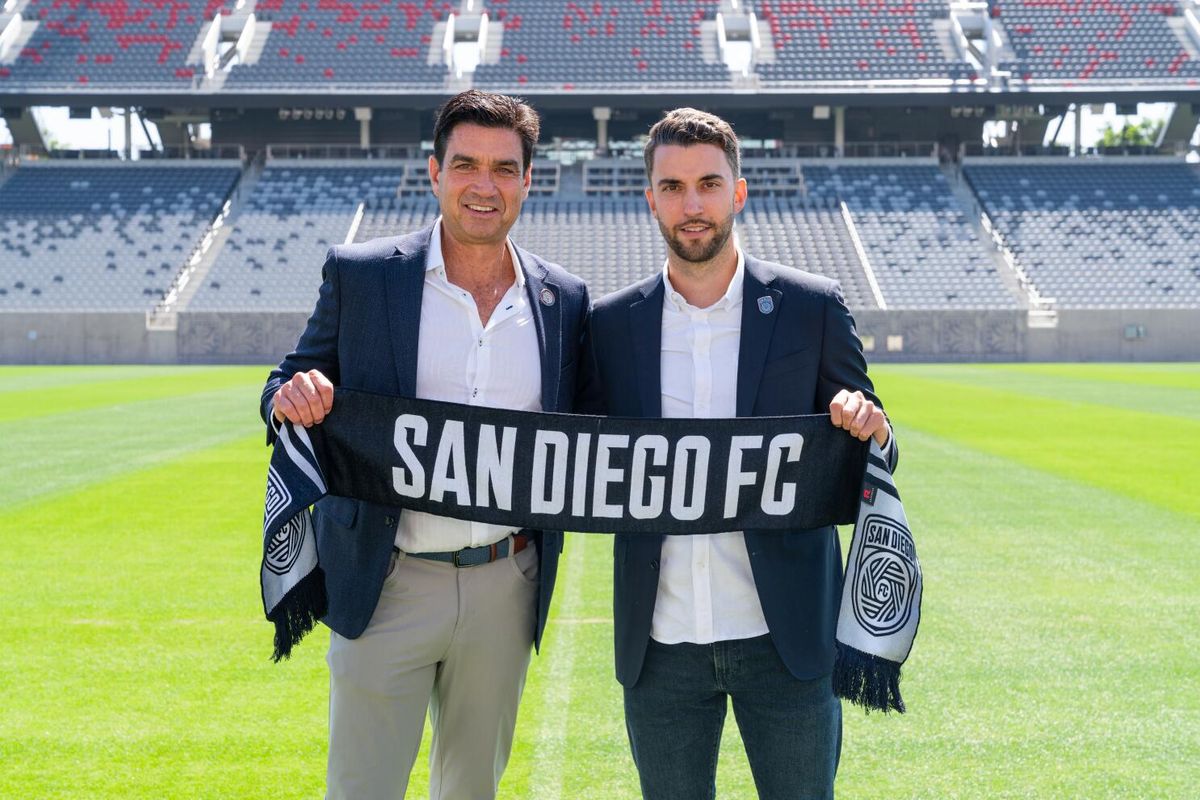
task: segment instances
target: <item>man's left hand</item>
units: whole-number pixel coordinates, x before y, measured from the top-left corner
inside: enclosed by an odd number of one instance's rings
[[[864,441],[873,436],[876,442],[882,449],[888,443],[889,431],[886,417],[881,409],[872,401],[864,396],[862,391],[851,391],[843,389],[832,400],[829,408],[832,424],[849,432],[858,439]]]

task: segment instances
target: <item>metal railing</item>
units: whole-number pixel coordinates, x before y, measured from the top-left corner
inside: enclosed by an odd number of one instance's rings
[[[158,149],[148,149],[140,148],[135,151],[135,161],[188,161],[235,160],[244,162],[246,158],[245,148],[240,145],[230,144],[204,148],[187,148],[169,147]],[[76,149],[62,148],[50,150],[44,153],[31,145],[23,144],[12,151],[12,155],[6,158],[15,162],[41,160],[64,161],[123,162],[127,161],[123,151],[105,149]]]
[[[266,146],[267,159],[319,160],[324,159],[344,160],[363,159],[415,159],[428,155],[419,144],[374,146],[367,148],[357,146],[333,144],[329,145],[274,144]]]
[[[176,306],[184,289],[188,284],[204,256],[213,244],[219,232],[232,211],[233,200],[239,190],[241,177],[229,190],[226,194],[220,210],[207,227],[201,239],[192,249],[184,263],[183,267],[176,275],[164,296],[153,308],[146,312],[146,330],[174,330],[177,324]]]

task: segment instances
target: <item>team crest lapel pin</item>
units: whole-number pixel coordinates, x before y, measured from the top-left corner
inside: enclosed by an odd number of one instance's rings
[[[774,306],[773,298],[768,295],[758,298],[757,305],[760,312],[765,315],[772,313]]]
[[[548,307],[553,306],[556,300],[554,292],[548,288],[542,288],[539,294],[540,301],[543,305]]]

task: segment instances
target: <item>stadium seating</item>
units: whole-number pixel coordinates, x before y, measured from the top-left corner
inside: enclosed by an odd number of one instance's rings
[[[1102,82],[1177,81],[1196,86],[1200,77],[1200,60],[1193,58],[1169,23],[1173,19],[1180,19],[1181,9],[1176,0],[1108,0],[1088,5],[1040,0],[991,0],[991,15],[1003,25],[1016,56],[1016,62],[1003,64],[1017,80],[1087,85]]]
[[[852,308],[878,308],[838,205],[832,203],[791,198],[764,197],[754,193],[741,214],[738,229],[741,242],[747,252],[764,259],[834,278],[841,284],[846,304]]]
[[[366,204],[361,222],[356,233],[355,242],[363,242],[377,238],[394,236],[419,230],[433,223],[439,213],[436,200],[431,196],[424,197],[399,197],[375,199]]]
[[[480,88],[552,88],[564,90],[638,86],[729,88],[729,69],[722,63],[706,63],[701,54],[699,22],[714,17],[718,0],[638,0],[629,3],[612,0],[568,0],[564,4],[538,0],[487,0],[486,7],[494,21],[503,25],[500,59],[497,64],[480,64],[475,73],[475,85]]]
[[[480,0],[474,6],[487,12],[500,43],[475,70],[474,85],[484,89],[561,91],[643,87],[728,90],[734,87],[728,67],[721,61],[710,25],[723,5],[720,0]],[[445,90],[451,77],[440,56],[441,24],[463,8],[462,0],[406,0],[360,3],[343,0],[258,0],[252,9],[257,19],[272,26],[253,64],[234,64],[220,90],[234,92],[352,86],[435,92]],[[765,51],[753,56],[752,73],[765,87],[873,81],[907,84],[980,78],[951,42],[950,5],[944,0],[859,0],[742,0],[738,8],[757,15]],[[89,90],[108,86],[186,91],[201,86],[202,70],[192,50],[209,19],[242,11],[233,0],[146,0],[137,4],[96,0],[27,0],[18,6],[23,19],[38,26],[11,63],[0,64],[0,92],[11,89]],[[990,0],[990,13],[1003,30],[1013,53],[998,65],[1017,81],[1073,85],[1119,81],[1200,84],[1200,40],[1187,44],[1180,0],[1108,0],[1093,6],[1043,0]]]
[[[460,5],[443,0],[437,2],[357,3],[346,0],[260,0],[255,7],[257,16],[272,25],[263,52],[255,65],[234,65],[224,86],[234,89],[250,89],[261,87],[313,89],[337,84],[439,90],[444,86],[448,72],[444,63],[428,64],[434,27]]]
[[[593,297],[599,297],[649,274],[660,267],[665,256],[665,249],[642,200],[627,198],[611,200],[562,200],[555,198],[530,198],[524,205],[519,219],[510,236],[522,247],[563,266],[588,281]],[[355,239],[360,241],[412,231],[432,223],[439,213],[436,201],[431,198],[396,198],[377,202],[367,209]]]
[[[1181,163],[1122,163],[1077,164],[967,165],[965,173],[993,224],[1042,295],[1054,299],[1061,308],[1196,307],[1200,302],[1200,179],[1194,167]]]
[[[594,297],[601,297],[661,269],[667,249],[642,197],[597,198],[530,198],[511,234],[519,245],[567,268],[587,281]],[[753,197],[738,220],[737,234],[747,251],[759,257],[833,277],[841,282],[849,306],[868,309],[876,305],[838,209],[827,206],[818,207],[796,198]],[[436,204],[430,199],[399,198],[381,201],[367,210],[355,237],[359,241],[416,229],[437,217]]]
[[[773,61],[760,60],[755,70],[765,85],[786,83],[941,80],[975,78],[974,70],[965,60],[946,57],[950,47],[948,34],[938,35],[933,22],[949,19],[949,4],[943,0],[906,0],[899,2],[868,0],[852,3],[841,0],[755,0],[745,5],[770,27]]]
[[[1016,302],[999,280],[981,242],[969,228],[940,172],[933,166],[882,165],[834,168],[790,162],[789,175],[801,175],[809,195],[755,193],[737,222],[739,239],[752,254],[838,279],[851,308],[873,308],[877,305],[840,210],[840,200],[846,200],[890,308],[1016,307]],[[188,308],[194,310],[281,308],[306,311],[314,302],[323,250],[346,239],[360,199],[367,203],[354,237],[358,241],[414,230],[434,220],[437,206],[424,187],[423,164],[391,161],[389,166],[349,162],[340,167],[273,162],[264,173],[216,263]],[[665,257],[665,246],[641,196],[585,196],[579,175],[571,172],[561,193],[529,198],[513,231],[514,241],[586,278],[597,298],[657,270]]]
[[[192,310],[311,310],[315,302],[324,255],[329,246],[344,243],[360,203],[395,196],[406,178],[405,162],[344,162],[338,165],[285,161],[268,163],[240,214],[232,221],[233,229],[221,252],[187,309]]]
[[[198,67],[186,63],[191,48],[204,23],[218,14],[228,13],[234,4],[233,0],[178,0],[132,3],[94,0],[29,0],[22,13],[24,19],[38,22],[37,29],[11,65],[0,67],[0,91],[13,86],[87,89],[98,84],[137,87],[191,88]]]
[[[1019,305],[1002,282],[983,242],[970,227],[943,174],[933,165],[906,166],[893,164],[874,166],[804,166],[803,174],[810,197],[845,201],[849,210],[888,308],[1011,308]]]
[[[239,181],[240,166],[218,162],[211,164],[38,164],[19,167],[0,188],[0,310],[147,310],[162,297]],[[1093,163],[1030,160],[967,164],[964,177],[1019,266],[1043,297],[1055,299],[1059,308],[1193,308],[1200,304],[1200,172],[1181,161],[1138,159]],[[945,175],[933,164],[859,160],[849,163],[782,160],[775,173],[765,161],[754,168],[780,177],[773,194],[754,191],[736,226],[739,241],[749,254],[837,278],[852,309],[874,308],[877,304],[840,205],[844,203],[888,309],[1016,309],[1022,304],[1001,278],[992,255],[973,229]],[[434,221],[439,208],[428,192],[424,161],[324,161],[270,161],[228,226],[228,235],[184,311],[309,311],[315,301],[324,251],[352,233],[357,241],[416,230]],[[545,194],[530,196],[512,235],[518,243],[586,278],[597,298],[660,269],[667,250],[641,196],[587,193],[581,168],[544,164]],[[364,202],[364,215],[354,228],[356,211]]]
[[[148,310],[161,298],[219,212],[239,178],[240,167],[217,164],[210,166],[119,165],[95,166],[24,165],[0,187],[0,310]]]

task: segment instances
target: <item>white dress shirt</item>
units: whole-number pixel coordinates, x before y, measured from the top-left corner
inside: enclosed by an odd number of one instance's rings
[[[528,411],[541,411],[541,367],[535,321],[526,295],[526,277],[511,240],[506,245],[517,277],[483,326],[472,294],[448,281],[441,244],[441,218],[435,224],[426,260],[418,345],[416,395],[421,398],[465,404]],[[442,552],[495,543],[515,531],[510,526],[468,521],[408,510],[400,515],[394,544],[405,552]]]
[[[700,644],[759,636],[768,632],[751,569],[742,531],[713,534],[665,536],[662,549],[656,602],[652,620],[651,638],[666,645],[687,642]],[[668,418],[735,418],[744,274],[744,255],[737,249],[737,267],[724,296],[707,309],[692,307],[672,286],[668,270],[664,265],[665,290],[662,321],[661,388],[662,416]]]

